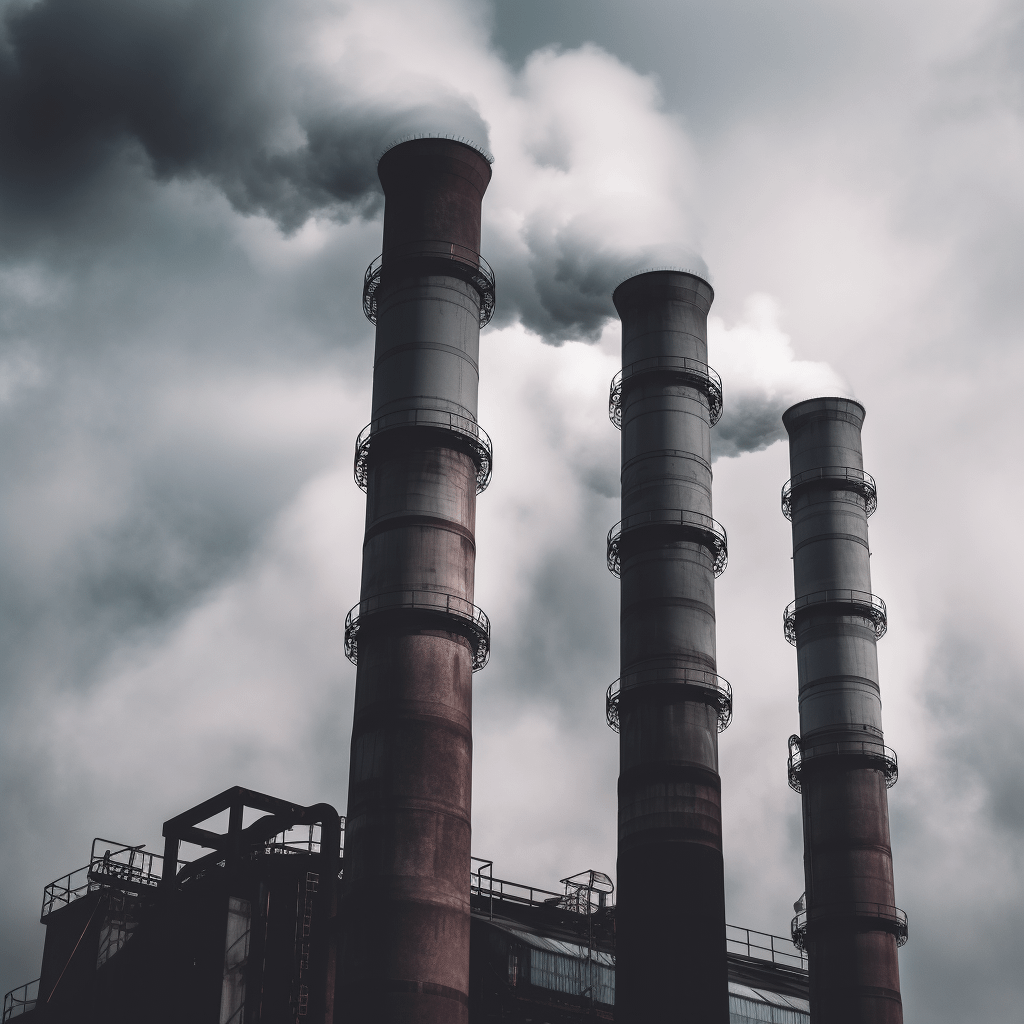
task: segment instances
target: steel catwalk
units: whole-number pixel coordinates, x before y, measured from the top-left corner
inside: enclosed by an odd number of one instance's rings
[[[731,692],[716,668],[715,578],[726,566],[726,532],[712,519],[711,425],[721,410],[721,385],[707,364],[707,318],[714,292],[705,280],[685,272],[655,271],[631,277],[615,290],[613,299],[622,323],[622,370],[611,383],[610,415],[622,430],[622,521],[609,533],[608,566],[621,577],[620,678],[609,692],[609,721],[620,730],[617,935],[616,1020],[623,1024],[677,1021],[727,1024],[729,1016],[718,736],[731,715]]]
[[[809,951],[811,1019],[836,1024],[901,1024],[902,1015],[897,949],[907,938],[907,918],[895,905],[886,789],[896,781],[896,756],[884,745],[876,643],[887,628],[885,603],[872,594],[867,520],[877,501],[874,481],[863,469],[861,430],[865,413],[860,403],[844,398],[820,398],[796,404],[782,416],[790,442],[791,479],[783,489],[783,512],[792,520],[795,599],[783,615],[786,636],[797,648],[801,733],[790,740],[789,783],[802,794],[806,904],[792,924],[794,939]]]
[[[487,661],[489,638],[487,618],[474,604],[476,496],[490,474],[490,442],[477,424],[479,330],[494,305],[493,277],[479,254],[481,201],[492,174],[487,159],[470,146],[445,139],[418,139],[393,147],[380,160],[378,171],[385,193],[384,254],[369,267],[364,283],[364,311],[377,324],[371,422],[357,440],[355,478],[368,491],[360,602],[346,621],[346,650],[357,665],[343,893],[339,1018],[348,1021],[452,1024],[468,1020],[470,917],[471,684],[473,671]]]

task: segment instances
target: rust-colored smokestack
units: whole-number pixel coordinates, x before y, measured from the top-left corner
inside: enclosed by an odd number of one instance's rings
[[[712,518],[710,428],[722,411],[720,379],[707,365],[707,315],[713,299],[713,288],[699,276],[679,271],[655,271],[633,276],[618,287],[612,297],[622,322],[623,370],[613,378],[609,414],[622,431],[622,521],[608,534],[608,566],[621,577],[620,678],[608,691],[608,722],[620,730],[616,1005],[618,1024],[659,1024],[670,1021],[729,1024],[718,738],[732,714],[731,689],[716,671],[715,578],[726,568],[726,531]]]
[[[867,518],[876,507],[876,484],[863,469],[861,438],[864,409],[858,402],[841,398],[820,398],[796,404],[782,416],[790,439],[791,478],[782,491],[783,512],[792,520],[795,598],[784,614],[785,637],[797,647],[801,734],[790,738],[789,781],[802,794],[806,903],[793,922],[793,940],[809,952],[811,1019],[829,1024],[902,1024],[897,949],[907,938],[907,917],[895,906],[886,789],[896,782],[898,762],[883,740],[876,646],[887,625],[885,604],[871,592]]]
[[[355,476],[368,493],[360,600],[346,621],[346,651],[357,666],[345,856],[339,1018],[346,1021],[445,1024],[468,1021],[472,672],[486,664],[490,624],[474,602],[476,494],[489,482],[492,446],[477,422],[479,330],[493,311],[495,281],[479,254],[481,202],[491,176],[489,161],[471,146],[445,139],[421,139],[397,145],[382,156],[378,171],[386,196],[383,255],[369,267],[364,283],[364,311],[377,326],[371,422],[357,440]]]

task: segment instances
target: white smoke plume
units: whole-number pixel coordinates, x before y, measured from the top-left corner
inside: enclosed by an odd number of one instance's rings
[[[738,456],[744,452],[760,451],[786,436],[781,417],[783,412],[793,404],[812,397],[840,395],[853,397],[848,385],[828,364],[797,359],[791,339],[780,327],[782,312],[777,301],[768,294],[756,294],[746,298],[743,319],[728,328],[720,317],[709,316],[708,348],[710,365],[723,377],[724,413],[712,434],[712,450],[714,458]]]

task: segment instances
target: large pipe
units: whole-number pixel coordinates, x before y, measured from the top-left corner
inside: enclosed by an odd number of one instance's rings
[[[490,625],[474,603],[476,496],[490,478],[491,444],[477,424],[479,330],[493,309],[494,281],[479,253],[481,202],[491,176],[489,161],[472,146],[444,139],[418,139],[393,147],[381,159],[377,170],[386,195],[383,255],[369,267],[364,282],[364,312],[377,324],[371,422],[357,440],[355,476],[368,491],[360,602],[346,621],[346,650],[357,666],[345,857],[339,1004],[347,1021],[451,1024],[468,1020],[472,673],[487,661]]]
[[[837,1024],[901,1024],[902,1016],[897,949],[907,938],[906,916],[895,907],[886,789],[897,780],[897,758],[884,744],[875,642],[886,630],[886,608],[871,590],[867,519],[876,507],[876,484],[863,468],[861,430],[865,413],[860,403],[844,398],[820,398],[796,404],[782,416],[790,441],[791,480],[783,487],[783,511],[792,520],[795,599],[783,615],[786,637],[797,647],[801,733],[790,739],[789,780],[802,795],[806,904],[793,923],[794,940],[809,951],[811,1019]]]
[[[617,287],[612,297],[622,323],[622,371],[613,378],[609,412],[622,431],[622,521],[608,534],[608,566],[621,577],[620,678],[609,690],[609,721],[620,730],[616,1014],[620,1024],[678,1021],[724,1024],[729,1020],[718,735],[731,716],[731,691],[716,669],[715,579],[726,566],[726,533],[712,517],[710,429],[721,411],[721,382],[707,363],[707,317],[714,295],[709,283],[687,272],[659,271],[636,275]]]

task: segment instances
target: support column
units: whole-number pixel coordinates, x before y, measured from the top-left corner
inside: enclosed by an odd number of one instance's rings
[[[785,637],[797,647],[801,734],[790,738],[789,784],[802,794],[806,903],[793,922],[793,940],[809,954],[811,1019],[832,1024],[902,1024],[897,948],[907,939],[907,916],[895,906],[886,790],[897,780],[897,757],[884,743],[875,643],[888,627],[885,603],[871,592],[867,518],[877,505],[875,482],[863,469],[861,430],[865,413],[859,402],[840,398],[820,398],[794,405],[782,417],[790,438],[791,478],[783,490],[783,510],[793,525],[795,600],[784,612]]]
[[[357,666],[346,838],[339,1020],[412,1024],[464,1024],[468,1019],[472,673],[487,663],[490,623],[474,602],[476,496],[490,478],[491,444],[477,422],[479,332],[493,311],[495,280],[479,253],[481,201],[492,174],[487,158],[470,146],[449,140],[421,139],[397,145],[383,156],[377,169],[385,192],[384,252],[366,271],[363,309],[376,326],[372,420],[356,442],[355,477],[368,493],[360,602],[346,619],[345,650]]]
[[[622,521],[608,534],[608,567],[621,578],[620,677],[608,693],[609,722],[620,729],[616,1013],[618,1024],[651,1024],[672,1021],[729,1024],[718,736],[732,715],[731,689],[717,674],[714,586],[727,561],[726,531],[712,518],[710,429],[722,410],[721,382],[707,364],[706,322],[714,291],[704,279],[685,272],[656,271],[629,278],[612,295],[622,323],[623,370],[612,381],[610,416],[622,431]]]

